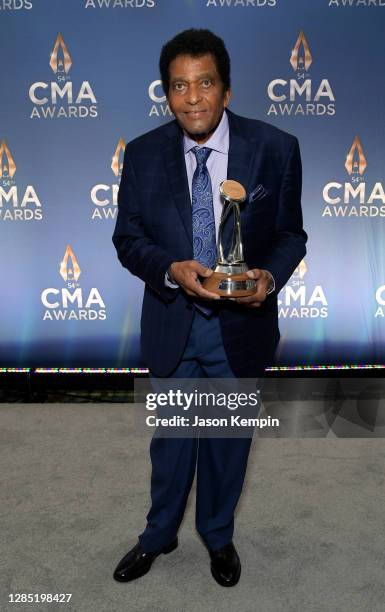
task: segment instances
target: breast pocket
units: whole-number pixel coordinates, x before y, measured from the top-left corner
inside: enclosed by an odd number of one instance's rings
[[[248,201],[241,210],[241,216],[248,218],[249,216],[258,215],[274,214],[275,206],[275,199],[273,194],[266,194],[263,198],[252,201]]]

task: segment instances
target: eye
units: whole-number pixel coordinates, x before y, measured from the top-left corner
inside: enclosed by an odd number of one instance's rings
[[[205,89],[206,88],[210,87],[211,83],[211,80],[209,79],[205,79],[202,81],[202,85]]]
[[[182,91],[185,89],[185,84],[181,82],[175,82],[173,86],[174,90],[181,92]]]

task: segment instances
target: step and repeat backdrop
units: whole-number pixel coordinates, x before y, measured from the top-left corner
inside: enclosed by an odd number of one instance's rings
[[[282,339],[278,356],[279,364],[378,363],[385,359],[385,191],[384,131],[385,127],[385,0],[148,0],[0,0],[1,82],[0,107],[0,259],[1,281],[0,331],[0,366],[85,366],[140,367],[139,329],[143,284],[119,264],[111,239],[117,212],[117,195],[125,143],[173,118],[159,81],[158,60],[161,46],[178,32],[189,27],[208,27],[224,39],[232,60],[232,111],[271,123],[299,137],[302,157],[304,226],[309,235],[308,253],[278,298]]]

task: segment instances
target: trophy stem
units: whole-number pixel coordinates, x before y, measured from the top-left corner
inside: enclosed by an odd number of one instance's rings
[[[222,212],[219,225],[218,234],[218,252],[219,260],[224,263],[228,261],[224,255],[223,244],[223,230],[224,224],[231,210],[232,206],[231,202],[225,202]]]
[[[235,202],[232,204],[234,213],[234,225],[231,245],[227,260],[231,262],[241,262],[244,260],[243,251],[243,247],[241,235],[240,209],[238,203]]]
[[[249,296],[255,293],[257,284],[255,280],[248,277],[246,273],[249,269],[244,260],[241,232],[241,225],[239,204],[246,199],[246,192],[242,185],[232,180],[226,180],[221,183],[220,190],[223,202],[223,207],[218,230],[218,260],[214,271],[212,275],[203,281],[203,285],[207,290],[215,293],[223,298],[229,298]],[[223,242],[223,236],[224,224],[231,212],[234,212],[233,227],[231,243],[227,258],[224,253]]]

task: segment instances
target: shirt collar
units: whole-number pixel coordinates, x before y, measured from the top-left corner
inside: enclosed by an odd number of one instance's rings
[[[185,131],[183,139],[184,149],[184,153],[186,154],[193,148],[197,146],[203,146],[224,154],[227,155],[229,148],[229,125],[226,111],[224,110],[220,121],[212,136],[202,145],[198,145]]]

